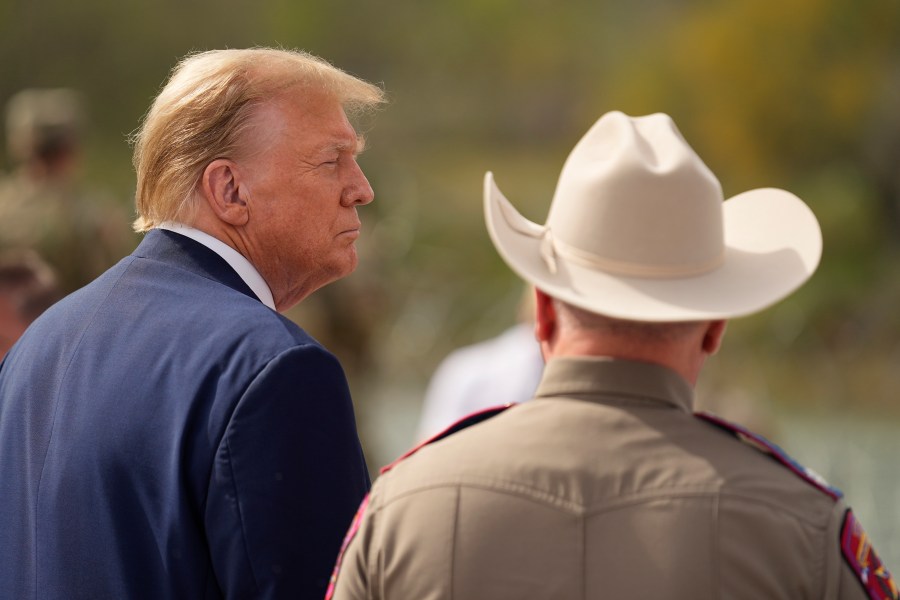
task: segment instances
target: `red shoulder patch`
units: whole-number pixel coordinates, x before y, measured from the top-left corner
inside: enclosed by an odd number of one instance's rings
[[[728,421],[709,412],[696,412],[694,416],[718,427],[731,434],[739,440],[770,456],[804,480],[836,500],[843,498],[843,493],[838,489],[830,485],[819,475],[812,470],[802,465],[796,461],[777,445],[761,436],[750,431],[742,426]]]
[[[898,589],[890,574],[879,558],[871,544],[867,535],[849,508],[845,514],[840,540],[842,553],[844,558],[856,575],[871,600],[898,600]]]
[[[381,474],[385,473],[426,446],[443,439],[462,430],[486,420],[516,405],[517,404],[507,404],[478,411],[467,416],[458,421],[441,432],[431,437],[420,443],[402,455],[396,460],[380,469]]]
[[[364,514],[369,502],[369,495],[367,494],[362,501],[343,540],[329,583],[326,593],[325,600],[330,600],[333,596],[337,579],[345,552],[348,546],[358,531]]]

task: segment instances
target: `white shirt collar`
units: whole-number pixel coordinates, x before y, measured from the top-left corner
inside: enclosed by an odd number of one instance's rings
[[[230,246],[206,233],[190,226],[170,221],[166,221],[156,228],[172,231],[190,238],[207,247],[226,261],[235,271],[261,301],[272,310],[276,310],[273,297],[270,289],[265,281],[253,265],[242,255]]]

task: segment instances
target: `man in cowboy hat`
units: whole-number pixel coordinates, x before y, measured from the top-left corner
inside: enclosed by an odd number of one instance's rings
[[[563,169],[546,225],[540,227],[520,216],[487,175],[485,185],[486,224],[496,248],[511,268],[536,288],[536,334],[547,364],[534,400],[491,416],[478,415],[479,423],[427,445],[385,471],[363,505],[349,534],[333,580],[333,598],[517,598],[897,598],[896,588],[839,492],[813,477],[777,449],[740,427],[693,413],[693,388],[706,358],[720,347],[727,318],[753,313],[788,295],[812,274],[820,260],[821,234],[815,217],[799,198],[779,189],[757,189],[724,201],[718,180],[686,143],[668,115],[632,118],[615,111],[602,117],[576,146]]]

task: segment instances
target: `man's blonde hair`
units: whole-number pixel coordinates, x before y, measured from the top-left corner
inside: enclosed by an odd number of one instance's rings
[[[378,87],[345,73],[319,58],[302,51],[267,48],[252,48],[206,51],[189,55],[179,62],[146,115],[140,128],[132,137],[137,184],[135,201],[138,216],[133,225],[135,231],[144,232],[170,220],[189,222],[195,208],[195,189],[205,167],[216,158],[236,156],[256,107],[294,86],[333,95],[350,117],[371,110],[385,100],[383,91]]]

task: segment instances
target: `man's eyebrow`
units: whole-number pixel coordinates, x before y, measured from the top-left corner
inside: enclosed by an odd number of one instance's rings
[[[355,142],[343,141],[338,141],[323,147],[322,150],[323,153],[339,152],[350,151],[357,155],[363,152],[366,146],[365,136],[359,135],[356,138]]]

